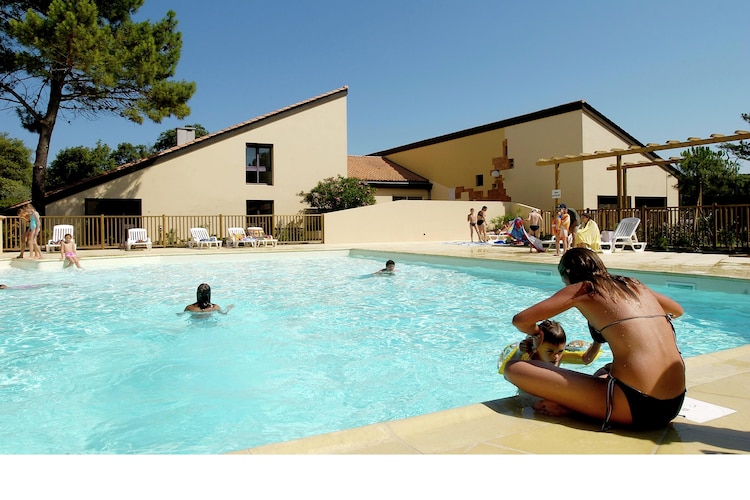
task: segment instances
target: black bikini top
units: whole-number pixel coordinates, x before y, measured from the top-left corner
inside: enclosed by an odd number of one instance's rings
[[[602,343],[607,343],[602,334],[605,329],[616,324],[635,319],[641,319],[661,317],[665,317],[674,331],[674,326],[671,320],[673,315],[670,313],[664,315],[660,314],[654,315],[637,316],[616,320],[606,325],[597,331],[589,322],[588,324],[589,332],[594,342],[604,344]]]

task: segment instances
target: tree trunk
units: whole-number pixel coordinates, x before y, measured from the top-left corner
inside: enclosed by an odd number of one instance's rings
[[[46,170],[51,134],[52,130],[46,127],[41,127],[39,133],[39,137],[35,155],[35,160],[33,168],[32,197],[32,205],[36,208],[40,215],[45,215],[46,209],[45,202]]]
[[[62,94],[62,82],[53,79],[50,83],[50,90],[49,101],[45,115],[36,121],[37,131],[39,137],[36,149],[33,169],[32,190],[32,203],[42,217],[46,212],[46,202],[45,198],[47,165],[51,138],[53,132],[60,106]]]

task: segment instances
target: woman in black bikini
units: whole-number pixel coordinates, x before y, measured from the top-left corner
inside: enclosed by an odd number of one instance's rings
[[[505,378],[521,389],[543,399],[535,407],[541,414],[560,415],[573,411],[603,420],[603,429],[614,423],[638,429],[652,429],[666,426],[680,411],[685,394],[685,367],[676,343],[675,334],[671,319],[684,313],[682,307],[672,299],[651,290],[636,279],[610,274],[597,255],[586,248],[572,248],[563,255],[558,266],[558,270],[566,286],[549,298],[515,315],[512,323],[521,331],[532,335],[540,333],[536,324],[575,306],[587,320],[596,347],[607,341],[613,354],[613,361],[602,376],[590,375],[559,368],[535,361],[510,361],[504,370]]]

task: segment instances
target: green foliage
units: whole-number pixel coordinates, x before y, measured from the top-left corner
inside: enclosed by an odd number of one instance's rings
[[[505,214],[505,215],[495,217],[490,220],[491,227],[490,230],[497,231],[501,229],[520,215]],[[516,212],[520,213],[520,209]]]
[[[117,166],[110,148],[99,141],[95,148],[80,146],[65,149],[60,151],[48,169],[47,178],[47,185],[50,190],[56,189],[112,170]]]
[[[122,165],[136,161],[151,155],[150,149],[144,145],[134,145],[130,143],[119,143],[116,150],[112,151],[111,156],[116,166]]]
[[[727,153],[714,151],[706,147],[701,146],[691,148],[680,153],[683,159],[678,166],[679,173],[677,186],[680,190],[683,205],[693,204],[698,205],[714,203],[725,203],[735,192],[739,174],[739,166],[736,162],[729,159]]]
[[[297,195],[302,197],[301,203],[307,203],[320,212],[325,213],[375,204],[374,189],[365,182],[355,178],[338,175],[337,178],[328,178],[320,182],[308,193],[301,192]]]
[[[718,147],[726,152],[732,154],[739,159],[746,160],[750,160],[750,142],[746,141],[740,141],[736,144],[732,143],[725,143]],[[750,123],[750,113],[744,113],[741,115],[743,120]]]
[[[174,12],[169,10],[161,21],[132,22],[131,16],[143,5],[143,0],[62,0],[28,1],[3,1],[0,5],[0,96],[8,109],[15,109],[24,127],[39,135],[32,188],[33,203],[43,214],[46,183],[47,152],[57,117],[61,112],[68,119],[81,115],[90,117],[105,114],[115,114],[140,124],[146,118],[158,123],[165,117],[175,116],[181,119],[191,113],[187,103],[197,89],[194,82],[172,81],[180,55],[182,42]]]
[[[29,199],[31,188],[32,176],[31,151],[25,146],[21,140],[9,138],[7,133],[2,132],[0,136],[0,208],[5,208]]]

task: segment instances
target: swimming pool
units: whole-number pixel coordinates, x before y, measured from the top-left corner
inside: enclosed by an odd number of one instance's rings
[[[497,356],[507,344],[520,339],[509,320],[514,313],[562,286],[552,266],[531,267],[512,263],[480,263],[467,259],[398,256],[396,276],[371,276],[372,271],[382,268],[388,254],[337,251],[296,254],[254,254],[140,259],[136,268],[128,258],[87,263],[87,269],[46,272],[12,269],[0,273],[0,281],[12,285],[31,282],[39,288],[2,290],[5,306],[0,315],[0,453],[124,453],[220,453],[510,396],[516,389],[496,373]],[[687,314],[676,321],[678,344],[686,357],[749,343],[747,295],[692,290],[688,283],[667,281],[656,288],[682,302]],[[195,288],[202,282],[211,283],[214,303],[236,306],[229,314],[200,318],[178,313],[195,299]],[[586,326],[578,312],[569,311],[559,317],[570,339],[587,338]],[[581,370],[592,371],[610,359],[607,350],[596,363]]]

